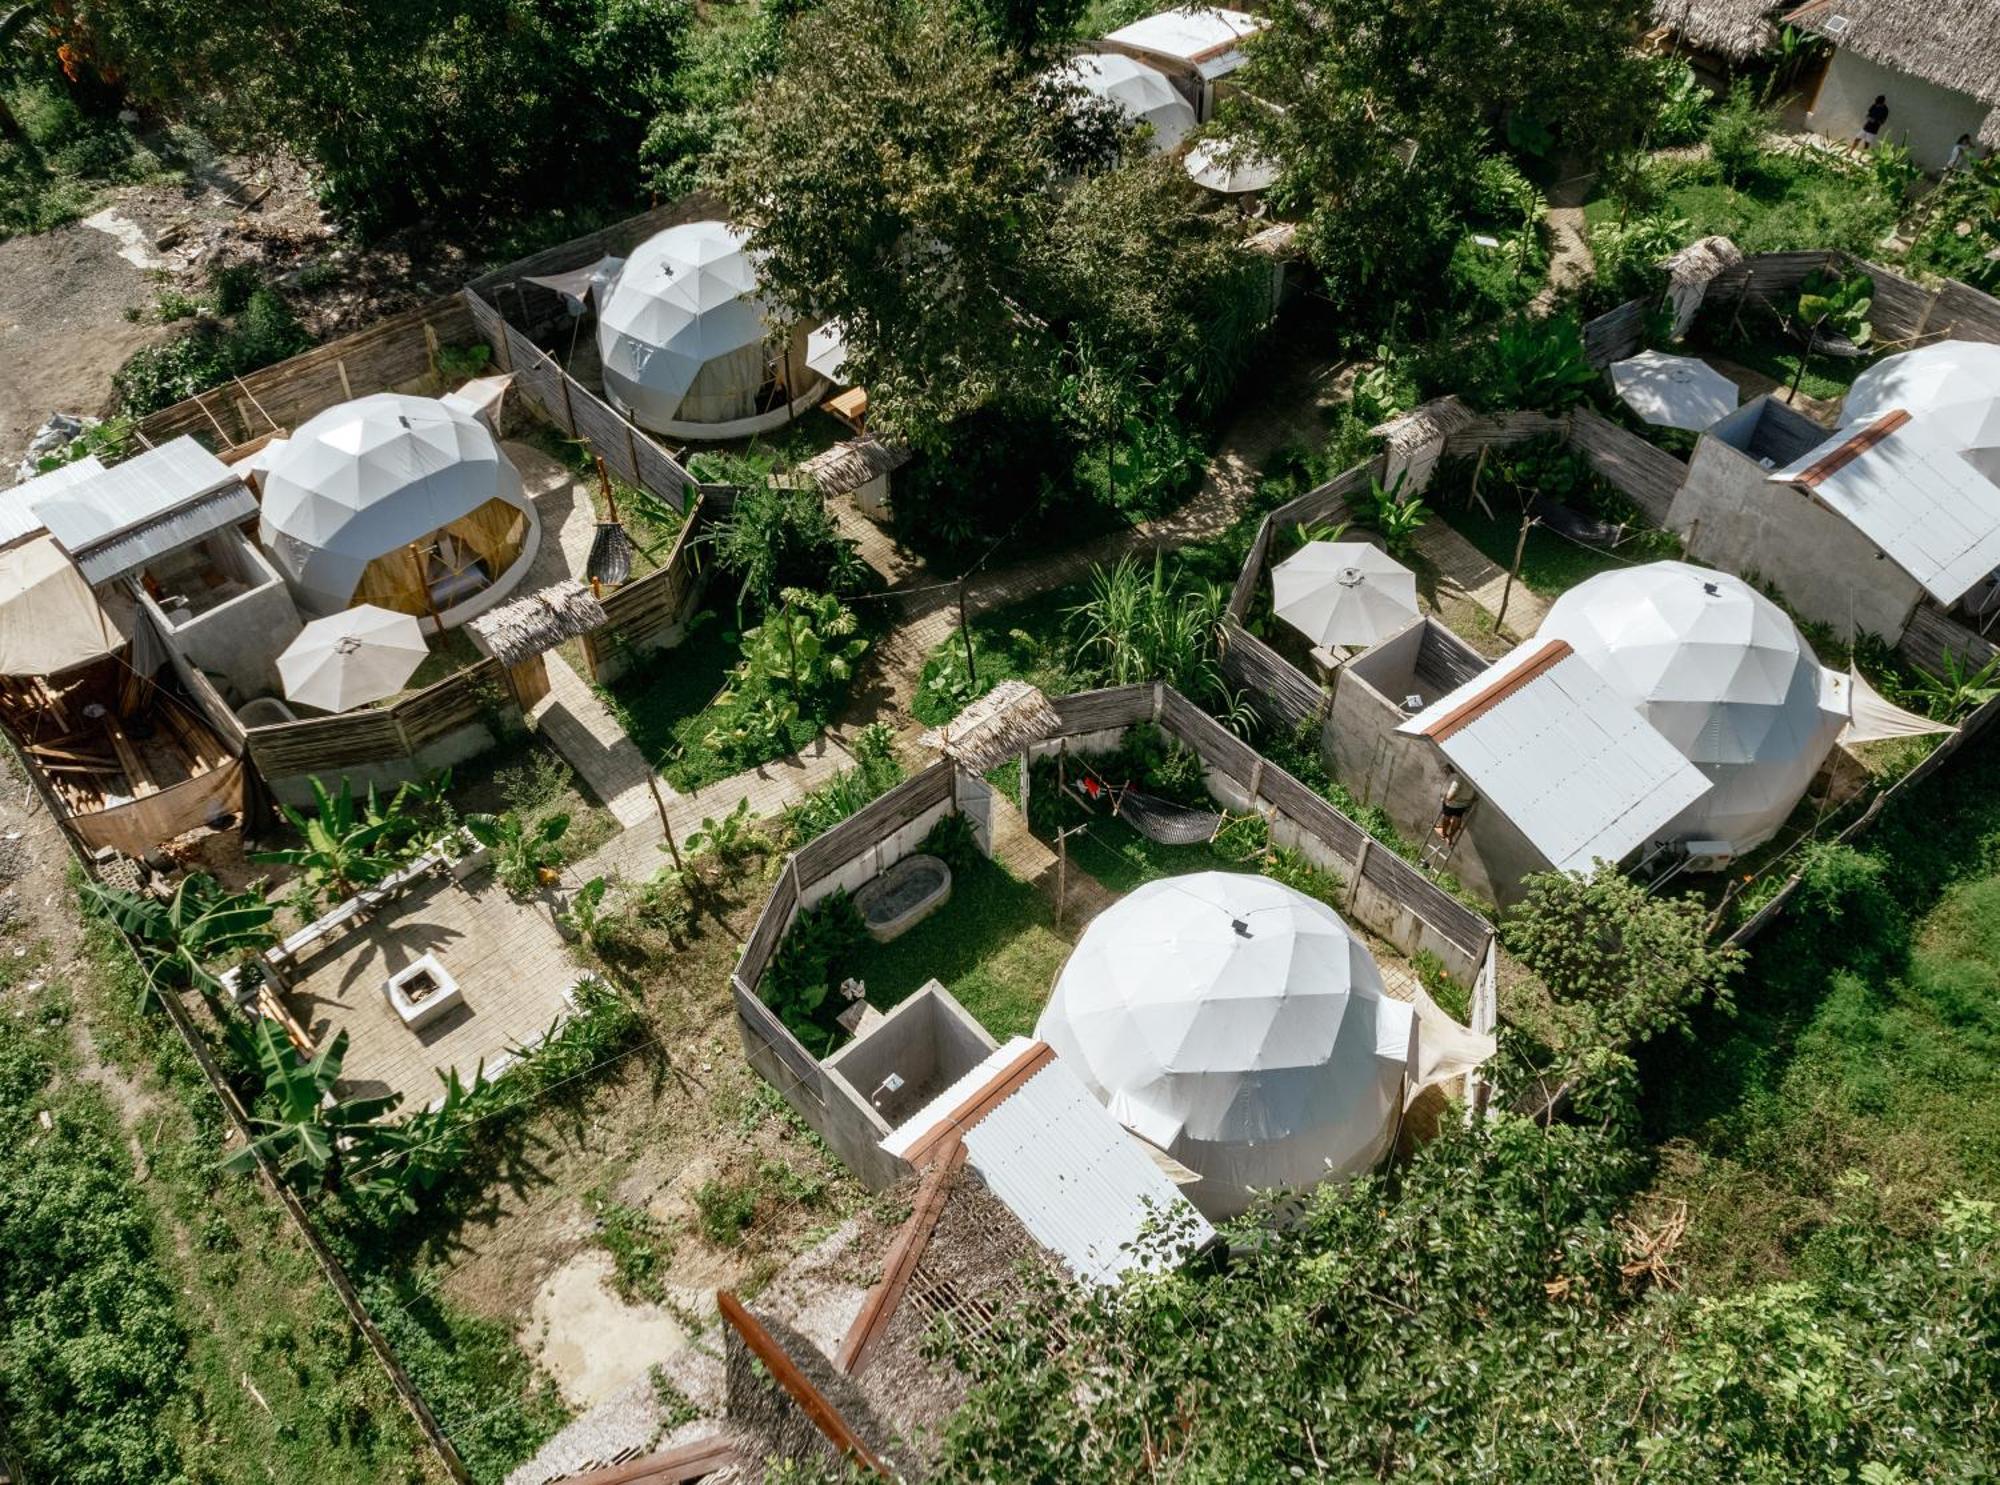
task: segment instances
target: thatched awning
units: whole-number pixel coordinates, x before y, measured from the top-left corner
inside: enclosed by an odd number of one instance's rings
[[[1433,443],[1441,443],[1473,421],[1475,414],[1455,395],[1447,395],[1416,407],[1368,430],[1370,434],[1384,438],[1390,453],[1408,456]]]
[[[1781,17],[1784,23],[1827,37],[1840,48],[1886,68],[1991,105],[2000,105],[2000,7],[1991,0],[1811,0]],[[2000,119],[1989,113],[1981,138],[1990,143],[2000,136]]]
[[[981,774],[1060,731],[1063,721],[1038,688],[1020,679],[1004,680],[941,727],[926,731],[920,740],[924,746],[936,749],[970,771]]]
[[[1298,228],[1296,223],[1280,222],[1264,228],[1244,240],[1243,246],[1250,251],[1278,260],[1289,260],[1298,254]]]
[[[581,583],[570,579],[500,605],[473,619],[466,625],[479,648],[505,664],[514,666],[606,624],[608,616],[598,599]]]
[[[1742,62],[1775,46],[1778,32],[1771,15],[1783,8],[1783,0],[1654,0],[1652,11],[1655,22],[1670,29],[1695,48]]]
[[[1743,254],[1729,238],[1717,234],[1699,239],[1669,256],[1660,263],[1668,275],[1667,298],[1674,308],[1673,338],[1678,339],[1686,334],[1705,297],[1709,285],[1720,273],[1743,263]]]
[[[885,444],[870,435],[840,443],[802,462],[796,472],[813,480],[823,495],[830,497],[847,494],[907,464],[912,456],[907,448]]]

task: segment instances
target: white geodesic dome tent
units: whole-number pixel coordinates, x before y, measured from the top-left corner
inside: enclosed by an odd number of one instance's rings
[[[463,409],[426,397],[380,392],[329,408],[307,421],[271,455],[263,472],[259,540],[285,577],[300,609],[310,617],[329,615],[363,602],[456,625],[500,600],[528,570],[539,542],[539,519],[516,471],[487,427]]]
[[[821,380],[807,365],[807,325],[793,326],[780,345],[771,344],[772,323],[744,232],[712,219],[667,228],[640,245],[624,262],[601,295],[597,335],[604,387],[610,401],[645,427],[679,438],[743,437],[781,424],[792,415],[792,404]]]
[[[1538,639],[1563,639],[1714,785],[1711,790],[1668,827],[1668,839],[1724,841],[1739,855],[1773,836],[1808,788],[1849,718],[1841,678],[1825,671],[1791,619],[1777,605],[1734,576],[1674,560],[1600,574],[1561,595],[1538,630]]]
[[[1844,428],[1871,422],[1892,410],[1902,410],[1915,416],[1964,403],[1990,403],[2000,400],[2000,344],[1946,340],[1884,358],[1857,375],[1842,404],[1840,426]]]
[[[1186,1192],[1205,1215],[1222,1219],[1245,1211],[1255,1190],[1298,1188],[1371,1168],[1395,1140],[1406,1080],[1416,1075],[1418,1031],[1412,1006],[1387,997],[1370,952],[1331,908],[1265,876],[1209,872],[1146,883],[1098,916],[1079,939],[1038,1022],[1037,1033],[1123,1125],[1203,1177]]]
[[[1154,154],[1173,150],[1197,126],[1196,112],[1164,73],[1135,59],[1116,53],[1092,53],[1077,57],[1055,69],[1056,79],[1079,86],[1095,97],[1109,103],[1134,122],[1152,126],[1150,149]]]

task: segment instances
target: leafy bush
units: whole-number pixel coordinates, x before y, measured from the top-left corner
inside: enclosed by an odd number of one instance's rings
[[[862,729],[853,740],[857,766],[842,771],[786,809],[785,814],[796,844],[803,844],[838,824],[902,780],[904,770],[893,754],[893,735],[885,724],[874,723]]]
[[[828,1009],[831,991],[849,960],[869,940],[865,923],[846,891],[837,891],[797,917],[773,958],[763,985],[763,999],[808,1047],[827,1045],[832,1037],[821,1013]]]
[[[1689,64],[1675,59],[1661,59],[1655,64],[1665,88],[1650,133],[1651,144],[1658,148],[1672,148],[1697,142],[1704,134],[1713,100],[1707,88],[1702,84]]]
[[[1738,79],[1733,85],[1724,106],[1715,112],[1708,128],[1708,141],[1712,158],[1723,179],[1734,186],[1742,181],[1758,166],[1766,137],[1776,128],[1776,111],[1760,102],[1748,79]]]
[[[138,418],[193,396],[231,379],[296,355],[310,346],[312,339],[277,292],[267,286],[252,290],[231,325],[200,319],[187,332],[134,353],[112,378],[122,412]]]
[[[921,852],[938,857],[956,873],[969,869],[980,856],[975,829],[972,821],[966,814],[955,812],[942,816],[927,833],[920,847]]]
[[[1841,336],[1858,346],[1866,346],[1872,339],[1872,326],[1868,318],[1872,305],[1874,286],[1870,275],[1859,271],[1846,276],[1817,270],[1802,282],[1796,307],[1798,318],[1806,326],[1823,334]]]
[[[1571,314],[1541,318],[1519,315],[1505,322],[1484,352],[1486,365],[1478,370],[1467,393],[1485,410],[1535,409],[1558,412],[1576,404],[1601,382],[1601,375],[1587,360],[1577,319]]]
[[[1594,226],[1589,233],[1599,283],[1607,298],[1619,302],[1638,297],[1648,297],[1660,291],[1664,276],[1660,261],[1692,240],[1693,230],[1687,219],[1665,209],[1630,218],[1623,224],[1607,221]]]
[[[759,1187],[755,1178],[718,1176],[703,1183],[695,1192],[693,1198],[700,1230],[709,1242],[719,1247],[732,1247],[740,1243],[744,1232],[754,1219],[759,1196]]]
[[[719,570],[738,581],[737,607],[740,614],[748,604],[760,612],[769,610],[785,589],[826,585],[836,593],[856,591],[865,575],[853,542],[841,537],[822,496],[812,487],[773,484],[766,475],[739,469],[733,475],[741,480],[734,505],[709,536]]]
[[[1213,698],[1221,683],[1215,648],[1215,630],[1222,614],[1224,594],[1213,586],[1188,584],[1166,570],[1164,552],[1157,550],[1150,573],[1128,555],[1112,569],[1094,568],[1090,581],[1090,597],[1071,612],[1079,661],[1109,685],[1164,680],[1197,701]]]

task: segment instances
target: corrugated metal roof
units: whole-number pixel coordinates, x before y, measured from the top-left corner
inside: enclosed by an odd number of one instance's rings
[[[1113,1283],[1134,1266],[1157,1269],[1170,1255],[1133,1251],[1143,1229],[1164,1213],[1176,1238],[1199,1246],[1214,1231],[1141,1147],[1098,1103],[1074,1072],[1057,1059],[1046,1063],[1016,1090],[968,1124],[962,1133],[970,1164],[1035,1241],[1062,1260],[1079,1278],[1098,1283]],[[1036,1044],[1017,1036],[914,1115],[882,1145],[892,1153],[903,1153]]]
[[[38,494],[31,502],[37,516],[72,556],[78,556],[220,490],[241,485],[238,475],[190,437],[179,438],[62,488]]]
[[[220,529],[254,517],[258,510],[257,500],[248,488],[240,484],[211,494],[116,537],[74,560],[93,586],[137,570],[156,557],[188,545]]]
[[[1847,428],[1770,478],[1799,486],[1846,519],[1942,604],[1951,605],[2000,565],[2000,488],[1965,458],[1962,433],[1955,420],[1928,413],[1915,418],[1893,410],[1863,429]]]
[[[35,477],[0,494],[0,547],[45,529],[42,518],[33,509],[35,502],[62,493],[101,474],[105,467],[95,455],[89,455]]]
[[[1399,733],[1431,737],[1448,759],[1556,868],[1587,872],[1598,859],[1617,862],[1648,841],[1711,788],[1710,783],[1582,658],[1532,640],[1398,728]]]

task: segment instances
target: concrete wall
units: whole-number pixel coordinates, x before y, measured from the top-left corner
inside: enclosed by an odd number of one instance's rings
[[[1843,141],[1858,132],[1876,95],[1885,95],[1890,112],[1882,137],[1908,147],[1917,161],[1931,171],[1942,169],[1957,138],[1966,132],[1977,138],[1989,107],[1968,95],[1940,88],[1877,64],[1844,49],[1835,54],[1806,122],[1808,127]]]
[[[177,625],[136,582],[130,586],[168,642],[194,666],[219,681],[219,688],[232,704],[263,694],[283,695],[276,657],[300,632],[304,624],[281,577],[254,546],[233,532],[218,532],[209,539],[217,544],[232,543],[227,556],[259,585]]]
[[[1697,446],[1686,481],[1669,512],[1668,526],[1683,538],[1690,558],[1775,587],[1795,613],[1850,639],[1858,632],[1875,633],[1892,643],[1900,638],[1923,595],[1920,586],[1850,523],[1794,487],[1770,483],[1766,467],[1730,442],[1751,442],[1743,424],[1705,435]],[[1758,408],[1754,403],[1729,420],[1730,425]]]
[[[822,1068],[839,1080],[883,1127],[877,1141],[903,1122],[993,1051],[998,1043],[937,980],[932,980],[908,999],[894,1007],[865,1034],[854,1039],[822,1063]],[[872,1094],[892,1072],[904,1079],[904,1087],[894,1094],[885,1094],[878,1110],[870,1101]]]

